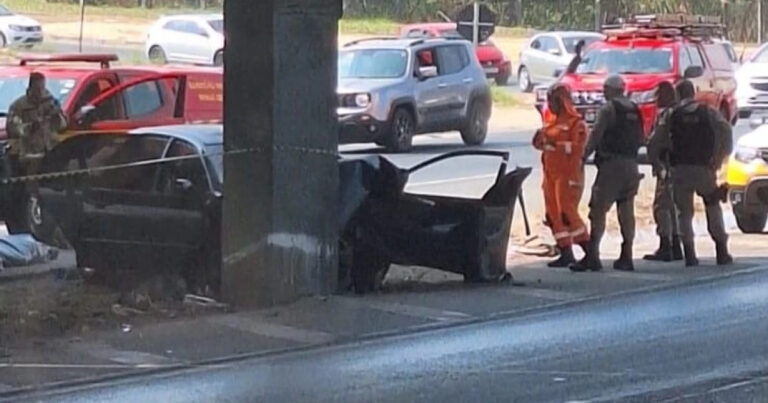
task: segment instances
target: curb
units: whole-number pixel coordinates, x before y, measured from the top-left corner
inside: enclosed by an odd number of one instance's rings
[[[248,360],[260,359],[319,350],[363,345],[384,339],[405,338],[424,333],[519,318],[526,316],[539,316],[557,309],[574,307],[601,300],[621,298],[668,290],[680,287],[694,287],[732,278],[768,271],[768,264],[760,264],[731,272],[701,277],[696,279],[651,286],[599,295],[594,295],[561,302],[497,313],[469,319],[432,323],[400,329],[365,334],[357,336],[340,337],[330,342],[226,356],[193,362],[176,364],[149,369],[130,370],[120,373],[47,383],[42,385],[21,387],[0,393],[0,401],[11,401],[20,397],[37,398],[65,393],[69,390],[104,386],[104,384],[129,382],[137,378],[153,376],[173,376],[186,371],[194,371],[227,364],[232,364]]]

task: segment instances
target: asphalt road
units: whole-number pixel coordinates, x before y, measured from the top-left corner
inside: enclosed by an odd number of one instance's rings
[[[547,312],[465,326],[216,366],[89,387],[49,396],[35,396],[29,400],[66,402],[99,401],[227,402],[260,401],[320,402],[325,401],[362,401],[397,402],[420,401],[539,402],[612,401],[762,401],[768,391],[768,309],[768,272],[754,271],[748,274],[697,285],[595,301]]]

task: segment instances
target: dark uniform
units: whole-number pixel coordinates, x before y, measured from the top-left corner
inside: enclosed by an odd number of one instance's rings
[[[694,233],[692,223],[694,211],[693,196],[696,192],[705,203],[709,234],[717,245],[718,264],[729,264],[732,260],[727,251],[728,236],[725,230],[720,204],[723,191],[717,185],[717,171],[732,150],[732,130],[730,125],[717,110],[691,99],[685,99],[667,118],[666,130],[659,131],[649,146],[649,156],[654,162],[664,153],[669,151],[672,173],[675,204],[678,211],[679,234],[684,246],[686,262],[688,266],[698,265],[694,245]]]
[[[606,225],[606,214],[615,203],[616,205],[623,241],[621,258],[614,264],[614,268],[628,270],[632,270],[632,249],[635,233],[634,201],[637,194],[641,178],[637,161],[638,151],[642,143],[643,135],[642,119],[638,106],[625,97],[621,96],[608,101],[599,112],[597,120],[585,152],[585,158],[595,152],[595,162],[598,168],[598,174],[592,189],[589,217],[591,222],[590,254],[578,265],[571,268],[575,271],[597,270],[601,268],[599,261],[599,249]]]

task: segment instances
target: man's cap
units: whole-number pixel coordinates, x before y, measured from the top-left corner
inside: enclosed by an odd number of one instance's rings
[[[604,83],[604,87],[612,89],[619,91],[625,91],[625,82],[620,76],[616,75],[611,75],[606,79]]]

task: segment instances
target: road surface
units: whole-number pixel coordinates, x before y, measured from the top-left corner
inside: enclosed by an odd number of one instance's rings
[[[760,270],[708,283],[654,292],[599,300],[546,312],[423,333],[246,361],[71,390],[64,394],[31,397],[35,401],[79,402],[90,401],[110,402],[145,401],[182,402],[288,401],[292,402],[359,401],[398,402],[418,401],[539,402],[616,401],[730,401],[761,401],[768,392],[768,308],[768,272]]]

